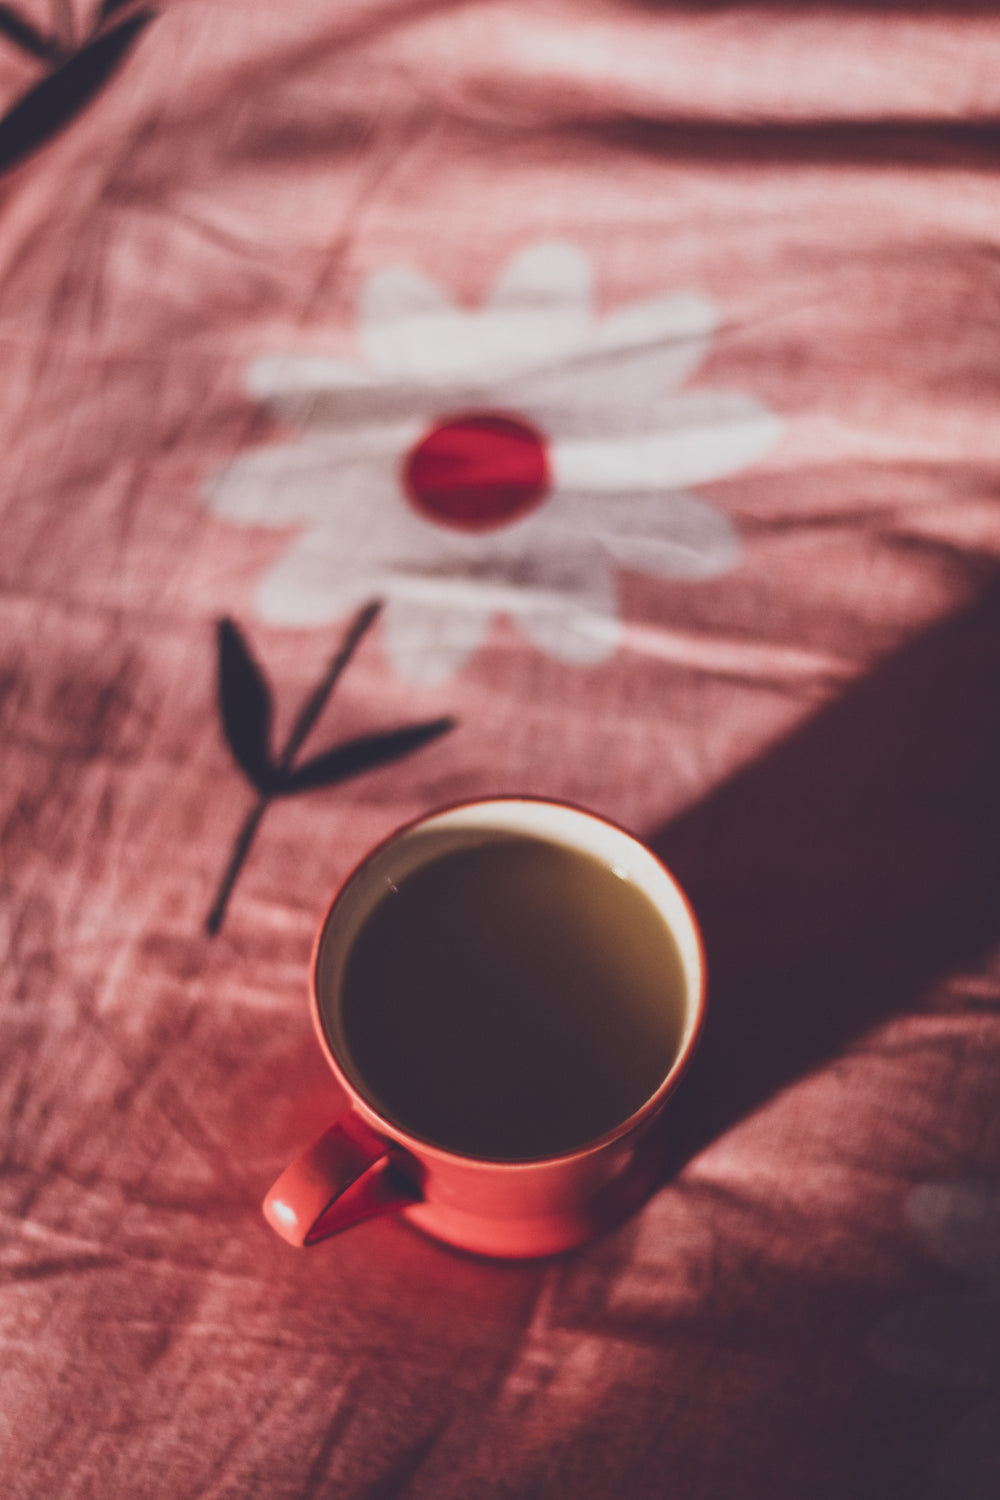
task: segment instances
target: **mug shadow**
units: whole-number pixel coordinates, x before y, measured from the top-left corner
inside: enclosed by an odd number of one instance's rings
[[[982,961],[1000,939],[1000,581],[995,576],[973,604],[907,644],[836,701],[696,806],[646,838],[687,890],[704,930],[709,972],[708,1025],[698,1053],[671,1109],[661,1181],[779,1091],[838,1056],[858,1036],[917,1004],[934,983]]]

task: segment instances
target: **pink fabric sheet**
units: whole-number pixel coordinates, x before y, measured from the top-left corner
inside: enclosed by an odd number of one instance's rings
[[[4,969],[0,1015],[0,1493],[15,1500],[321,1500],[603,1500],[668,1494],[690,1500],[993,1500],[1000,1484],[1000,1112],[1000,793],[1000,24],[991,5],[464,0],[454,3],[174,0],[153,11],[22,1],[1,16],[0,419],[3,434],[1,654]],[[623,823],[652,844],[688,887],[705,928],[711,975],[710,1030],[678,1103],[659,1190],[627,1225],[552,1264],[500,1265],[455,1254],[386,1217],[306,1253],[290,1250],[263,1225],[258,1202],[278,1171],[340,1108],[305,1009],[308,948],[330,894],[372,843],[415,814],[454,799],[511,790],[570,799]],[[461,529],[405,484],[407,455],[470,412],[514,421],[545,465],[540,490],[489,530]],[[385,601],[296,755],[297,784],[267,781],[358,607]],[[482,442],[458,508],[494,488],[497,448]],[[368,738],[419,725],[413,743]]]

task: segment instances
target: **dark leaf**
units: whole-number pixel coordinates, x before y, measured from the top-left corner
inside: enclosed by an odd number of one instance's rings
[[[42,61],[51,61],[60,55],[59,43],[53,38],[42,34],[27,20],[0,0],[0,32],[23,51]]]
[[[46,142],[83,110],[119,65],[140,32],[156,14],[151,10],[141,10],[81,49],[28,92],[0,121],[0,171],[7,170]]]
[[[361,773],[404,757],[453,728],[456,721],[448,716],[439,719],[359,738],[334,747],[284,775],[279,791],[281,795],[332,785]]]
[[[237,763],[254,786],[263,793],[274,792],[278,775],[271,758],[270,745],[272,714],[271,695],[265,676],[255,661],[246,642],[234,622],[226,617],[218,623],[219,708],[226,739]]]

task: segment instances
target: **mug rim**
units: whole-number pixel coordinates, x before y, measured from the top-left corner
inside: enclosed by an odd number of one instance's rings
[[[681,1081],[701,1040],[707,1013],[707,960],[703,935],[690,899],[668,866],[641,839],[618,822],[570,800],[520,793],[499,793],[486,796],[466,798],[440,805],[405,821],[368,850],[341,881],[326,906],[313,941],[309,969],[309,995],[311,1019],[324,1057],[349,1100],[349,1108],[362,1115],[373,1129],[420,1160],[480,1171],[529,1172],[589,1157],[626,1138],[659,1112]],[[416,1135],[384,1116],[378,1106],[366,1098],[339,1060],[325,1026],[319,1000],[317,977],[323,941],[333,914],[348,889],[383,852],[423,826],[454,812],[511,803],[562,810],[603,826],[638,846],[660,868],[681,903],[695,947],[698,983],[690,1008],[691,1022],[686,1038],[657,1089],[627,1118],[607,1132],[570,1149],[543,1156],[527,1158],[486,1157],[450,1149]]]

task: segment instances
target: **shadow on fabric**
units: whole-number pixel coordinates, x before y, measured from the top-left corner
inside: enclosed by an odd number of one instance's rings
[[[783,1088],[832,1060],[867,1030],[916,1005],[935,982],[980,962],[1000,940],[1000,583],[994,581],[975,604],[912,641],[841,698],[690,811],[646,839],[687,889],[703,927],[709,962],[709,1014],[704,1041],[671,1112],[669,1174]]]

